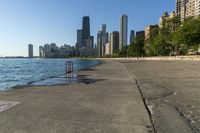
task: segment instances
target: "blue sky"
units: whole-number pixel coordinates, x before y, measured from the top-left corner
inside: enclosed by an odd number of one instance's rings
[[[27,44],[31,43],[34,44],[34,54],[38,56],[38,46],[48,43],[55,42],[59,46],[65,44],[75,45],[76,39],[76,30],[81,27],[82,21],[82,17],[89,15],[91,23],[91,34],[96,37],[97,30],[101,28],[102,23],[107,24],[107,28],[108,32],[119,30],[119,20],[121,15],[127,14],[129,18],[129,33],[131,29],[136,30],[143,30],[146,25],[157,24],[161,15],[165,11],[172,12],[175,8],[175,0],[0,0],[0,56],[17,56],[15,55],[27,56]]]

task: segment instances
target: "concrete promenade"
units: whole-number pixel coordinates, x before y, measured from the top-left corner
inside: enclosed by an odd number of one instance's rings
[[[82,71],[79,73],[81,78],[87,81],[87,84],[81,83],[75,83],[70,85],[42,87],[30,87],[4,92],[0,92],[0,101],[10,101],[18,104],[0,113],[0,133],[154,133],[150,120],[149,115],[145,107],[140,93],[137,87],[136,83],[124,64],[117,61],[106,61],[105,63],[92,69],[86,71]]]
[[[154,60],[154,61],[150,60],[134,61],[127,60],[123,62],[129,70],[133,73],[137,80],[138,85],[145,99],[146,103],[152,110],[153,122],[155,126],[156,132],[161,133],[200,133],[200,61],[196,61],[174,60],[170,61],[162,60],[158,61]]]

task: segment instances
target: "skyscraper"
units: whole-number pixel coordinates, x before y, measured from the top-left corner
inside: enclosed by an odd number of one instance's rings
[[[107,42],[108,44],[108,37],[109,35],[106,30],[106,24],[102,24],[102,29],[98,32],[97,37],[98,52],[99,57],[100,56],[103,56],[105,53],[105,46]]]
[[[135,36],[135,31],[133,30],[131,30],[130,35],[130,45],[133,44]]]
[[[86,39],[89,39],[90,37],[90,20],[89,16],[85,16],[84,18],[83,16],[82,29],[82,44],[85,48],[86,46]]]
[[[28,56],[29,58],[33,58],[33,46],[34,45],[30,44],[28,46]]]
[[[128,32],[128,16],[127,15],[123,15],[122,17],[121,15],[120,22],[120,40],[119,49],[121,49],[126,46],[127,46],[127,42]]]
[[[82,47],[82,29],[78,29],[77,32],[77,45],[80,47]]]
[[[118,49],[119,51],[119,32],[117,31],[115,31],[111,33],[110,36],[110,53],[111,55],[115,53],[113,52],[116,52]]]
[[[102,37],[101,39],[102,35],[102,31],[100,29],[97,34],[97,53],[100,58],[102,54]]]

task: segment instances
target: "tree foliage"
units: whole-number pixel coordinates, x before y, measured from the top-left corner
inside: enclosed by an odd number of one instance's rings
[[[200,42],[200,18],[193,18],[195,19],[190,19],[184,22],[183,24],[176,32],[173,39],[175,43],[179,46],[184,45],[186,45],[189,49],[192,48],[196,50],[198,49]]]

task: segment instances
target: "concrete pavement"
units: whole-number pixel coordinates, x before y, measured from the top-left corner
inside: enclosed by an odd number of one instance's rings
[[[125,61],[123,62],[127,67],[135,76],[143,94],[147,104],[151,106],[154,124],[158,133],[200,133],[200,98],[199,100],[200,94],[200,61],[179,61]]]
[[[81,83],[75,83],[70,85],[42,87],[30,87],[4,92],[0,92],[0,101],[6,101],[19,102],[21,103],[0,113],[0,133],[146,133],[153,132],[152,125],[149,118],[149,115],[144,105],[139,91],[135,82],[125,66],[125,65],[116,61],[106,61],[105,63],[88,71],[83,71],[79,72],[81,79],[88,80],[87,84]]]

